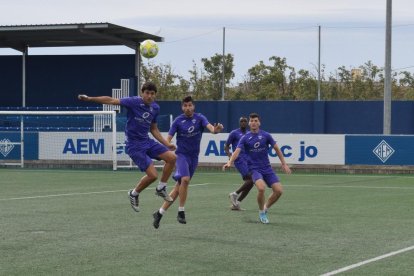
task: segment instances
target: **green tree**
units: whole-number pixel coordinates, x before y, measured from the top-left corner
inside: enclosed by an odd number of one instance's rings
[[[181,99],[184,95],[188,93],[189,86],[190,86],[188,81],[184,80],[184,78],[175,74],[170,64],[161,64],[157,65],[153,63],[149,63],[146,65],[142,65],[142,77],[144,81],[153,81],[157,85],[158,91],[157,95],[157,99],[164,100],[174,100]]]
[[[313,100],[317,99],[317,79],[311,76],[310,72],[302,69],[298,71],[297,76],[294,70],[292,70],[293,74],[289,82],[289,88],[292,92],[291,94],[293,95],[292,99],[297,100]]]
[[[273,56],[268,59],[274,64],[270,65],[266,65],[262,60],[257,64],[248,70],[248,72],[244,86],[248,88],[249,92],[248,93],[258,100],[275,99],[288,99],[292,97],[288,88],[287,78],[291,80],[294,76],[294,69],[286,64],[286,59],[274,56]]]
[[[211,99],[216,100],[221,99],[222,90],[223,66],[223,55],[216,54],[210,58],[202,58],[201,60],[204,66],[204,69],[208,76],[211,82],[212,87],[212,91],[210,93]],[[230,82],[230,81],[235,75],[233,71],[234,66],[233,61],[234,63],[234,58],[232,54],[227,54],[224,58],[224,81],[227,86]]]
[[[211,99],[210,96],[211,92],[213,89],[213,85],[211,80],[203,69],[198,68],[194,60],[193,61],[193,66],[191,70],[189,70],[190,75],[189,84],[190,90],[192,95],[198,100],[206,100]]]
[[[401,76],[399,80],[399,88],[401,89],[402,93],[401,98],[408,100],[414,100],[414,72],[412,75],[410,72],[406,71],[403,71],[398,74]]]

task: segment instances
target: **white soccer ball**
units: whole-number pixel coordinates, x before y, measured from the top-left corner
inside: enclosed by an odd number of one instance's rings
[[[140,44],[140,52],[143,57],[147,58],[151,58],[155,57],[158,53],[159,49],[157,43],[154,41],[149,39],[144,41]]]

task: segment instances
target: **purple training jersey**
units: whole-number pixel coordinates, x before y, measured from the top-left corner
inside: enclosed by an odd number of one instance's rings
[[[194,113],[192,117],[188,117],[183,114],[179,115],[174,121],[169,131],[169,135],[174,136],[174,134],[177,134],[176,138],[177,142],[177,148],[176,153],[179,154],[179,153],[184,154],[188,156],[198,156],[200,151],[200,146],[202,135],[204,129],[209,123],[206,117],[200,113]]]
[[[149,140],[148,134],[152,123],[156,123],[156,120],[160,110],[159,105],[154,102],[149,105],[146,105],[141,97],[135,96],[120,99],[120,105],[127,108],[127,120],[125,130],[126,142],[129,143],[141,142],[145,142]]]
[[[264,168],[270,166],[270,161],[268,155],[269,146],[273,147],[276,143],[272,137],[269,133],[261,130],[257,133],[247,132],[241,139],[237,147],[245,150],[246,154],[249,156],[248,163],[251,170]]]
[[[235,130],[231,131],[226,142],[226,145],[231,145],[233,153],[235,151],[240,140],[247,132],[241,132],[243,131],[239,128],[237,129],[233,129]],[[241,148],[241,151],[237,159],[236,160],[240,159],[247,158],[247,156],[245,153],[244,148]]]

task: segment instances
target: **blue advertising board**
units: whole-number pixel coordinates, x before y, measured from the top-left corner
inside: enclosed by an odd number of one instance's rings
[[[19,143],[21,139],[20,138],[20,132],[0,132],[0,160],[20,160],[21,148],[20,144],[11,144],[14,143]],[[24,135],[24,160],[38,160],[38,144],[39,146],[38,137],[38,132],[26,132]]]
[[[348,165],[414,165],[414,136],[394,135],[387,136],[381,135],[368,135],[364,136],[356,135],[345,135],[345,164]]]

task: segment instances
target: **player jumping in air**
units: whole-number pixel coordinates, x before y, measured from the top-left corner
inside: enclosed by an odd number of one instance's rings
[[[219,123],[214,125],[210,124],[205,116],[200,113],[195,113],[195,106],[191,96],[187,96],[182,101],[182,105],[181,106],[183,113],[175,119],[168,133],[167,141],[170,142],[176,133],[177,147],[176,153],[177,157],[176,166],[176,171],[173,177],[177,182],[174,188],[169,195],[174,200],[179,196],[179,203],[177,219],[179,223],[186,224],[185,211],[184,207],[186,202],[189,183],[198,165],[198,158],[200,150],[200,145],[203,132],[206,127],[213,134],[220,133],[224,126]],[[155,211],[153,214],[153,226],[159,229],[160,221],[167,209],[174,203],[170,201],[165,201],[159,210]]]
[[[163,138],[157,126],[157,117],[160,111],[159,105],[155,103],[155,99],[157,91],[155,84],[151,82],[147,82],[142,85],[140,97],[136,96],[119,99],[107,96],[91,97],[84,95],[79,95],[78,98],[82,101],[113,105],[121,105],[127,109],[127,121],[125,129],[126,151],[130,157],[141,170],[146,173],[140,180],[135,188],[128,192],[128,196],[130,200],[131,207],[137,212],[139,211],[139,194],[152,183],[157,180],[158,175],[154,165],[152,159],[164,160],[165,164],[163,168],[161,179],[156,189],[156,195],[160,196],[166,201],[174,201],[166,192],[166,186],[175,164],[176,156],[173,151],[175,146]],[[158,142],[155,141],[148,136],[149,131]]]

